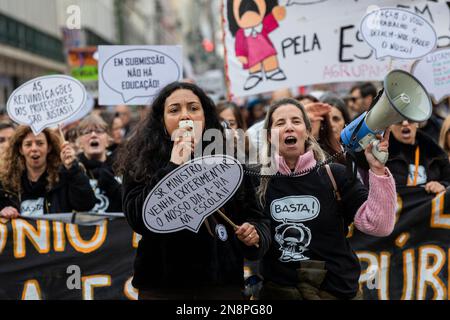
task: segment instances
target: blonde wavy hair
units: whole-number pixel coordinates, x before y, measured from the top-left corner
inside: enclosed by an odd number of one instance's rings
[[[450,116],[447,116],[447,117],[443,123],[441,128],[439,140],[439,144],[446,152],[450,157],[450,144],[448,143],[446,138],[448,133],[450,129]]]
[[[11,140],[10,144],[0,165],[0,180],[2,183],[4,189],[9,192],[19,195],[21,191],[21,177],[26,170],[25,159],[21,152],[22,144],[27,135],[32,132],[30,127],[21,125],[17,127]],[[48,182],[46,187],[47,191],[51,190],[57,183],[59,179],[58,169],[62,162],[60,158],[61,146],[61,140],[60,135],[47,128],[42,131],[45,136],[48,144],[51,149],[46,158],[46,170],[48,174],[47,180]]]
[[[263,144],[261,159],[261,175],[275,175],[278,169],[275,164],[274,151],[271,143],[269,139],[270,137],[270,131],[273,121],[272,116],[276,109],[285,105],[294,105],[301,111],[307,131],[308,136],[305,142],[305,151],[313,151],[314,157],[318,162],[325,160],[325,154],[312,134],[312,130],[311,123],[303,106],[303,105],[296,100],[291,98],[286,98],[277,101],[271,105],[265,119],[263,129],[267,134]],[[265,197],[270,177],[261,177],[260,184],[257,189],[256,195],[261,206],[264,207],[265,203]]]

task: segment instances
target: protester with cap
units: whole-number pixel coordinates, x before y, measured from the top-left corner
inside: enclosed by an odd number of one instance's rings
[[[139,290],[139,299],[242,299],[243,277],[243,258],[256,259],[262,257],[269,245],[268,225],[257,206],[254,191],[249,180],[245,178],[233,198],[226,203],[223,209],[226,216],[239,226],[235,231],[220,214],[214,213],[206,218],[197,233],[186,230],[163,234],[153,232],[146,228],[142,215],[144,201],[154,186],[175,169],[184,164],[192,155],[195,146],[200,145],[203,150],[213,142],[202,141],[203,132],[212,129],[224,133],[212,101],[199,87],[194,84],[175,82],[162,89],[153,101],[152,110],[138,127],[119,155],[119,171],[123,176],[123,208],[129,223],[134,231],[142,235],[137,251],[132,285]],[[192,126],[180,127],[181,121],[192,121]]]
[[[88,178],[83,172],[78,164],[74,151],[67,142],[61,143],[60,136],[53,131],[47,128],[36,136],[28,126],[19,126],[14,133],[0,170],[0,179],[1,183],[0,190],[0,217],[7,218],[16,218],[20,216],[41,216],[48,213],[65,213],[75,211],[89,211],[95,204],[95,196],[89,184]]]
[[[262,269],[264,284],[260,295],[261,299],[361,299],[358,282],[360,274],[360,264],[346,237],[349,225],[353,222],[356,228],[365,233],[375,236],[387,236],[393,231],[395,218],[396,192],[394,180],[388,169],[373,156],[371,144],[365,149],[365,156],[370,167],[370,186],[369,191],[356,179],[348,179],[344,165],[337,164],[318,167],[318,163],[324,160],[324,153],[312,135],[311,125],[304,107],[294,99],[282,99],[271,106],[265,121],[264,128],[268,131],[263,162],[271,166],[263,166],[257,196],[266,216],[271,219],[272,242],[269,251],[263,258]],[[388,133],[378,146],[381,151],[388,151]],[[271,152],[273,146],[276,151]]]

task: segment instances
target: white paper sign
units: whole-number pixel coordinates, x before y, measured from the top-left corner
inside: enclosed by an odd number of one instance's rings
[[[137,105],[138,104],[149,104],[160,89],[172,82],[181,80],[182,76],[182,50],[181,46],[99,46],[99,104],[104,105],[127,104]]]
[[[27,82],[15,90],[8,99],[7,106],[7,110],[8,114],[12,120],[20,124],[30,126],[34,134],[37,135],[45,128],[60,124],[74,115],[85,105],[87,97],[86,91],[83,85],[76,79],[65,75],[50,75],[36,78]]]
[[[240,15],[239,10],[229,10],[237,0],[224,0],[223,13],[224,23],[225,69],[229,93],[236,97],[240,97],[287,88],[313,84],[364,81],[382,81],[390,69],[400,69],[410,72],[413,60],[395,59],[391,67],[389,58],[377,59],[375,51],[364,39],[360,30],[361,20],[373,9],[374,5],[381,7],[397,7],[425,20],[434,27],[437,37],[437,48],[450,46],[450,9],[445,1],[393,0],[322,0],[279,0],[278,4],[282,9],[269,9],[264,12],[258,12],[259,18],[251,7],[242,7],[242,19],[248,19],[247,23],[236,24],[236,16]],[[252,29],[245,26],[259,21],[263,21]],[[423,25],[415,31],[422,32],[429,29]],[[424,43],[419,42],[413,52],[422,47]],[[279,68],[283,73],[272,73],[275,67]],[[429,40],[431,48],[434,37],[420,40]],[[420,37],[426,35],[421,32]]]
[[[92,110],[94,108],[95,102],[95,101],[92,95],[87,91],[87,98],[86,102],[82,108],[80,108],[78,112],[69,118],[63,121],[62,124],[69,124],[79,120],[83,118],[89,114]]]
[[[189,161],[169,174],[155,186],[145,200],[142,214],[144,223],[150,231],[158,233],[168,233],[186,229],[197,233],[204,220],[227,202],[234,194],[240,185],[243,177],[243,168],[237,160],[228,156],[221,155],[219,156],[207,156]]]
[[[395,58],[406,59],[414,59],[422,57],[429,53],[435,48],[437,40],[437,35],[432,25],[426,20],[420,16],[406,10],[395,8],[381,8],[368,13],[362,20],[360,27],[361,33],[364,39],[375,51],[376,58],[379,59],[388,56]]]
[[[413,75],[419,79],[426,89],[429,94],[432,95],[436,103],[446,97],[450,96],[450,47],[445,49],[437,50],[429,54],[415,64],[412,71]]]

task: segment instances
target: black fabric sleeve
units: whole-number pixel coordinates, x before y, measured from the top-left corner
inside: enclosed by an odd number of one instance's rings
[[[90,185],[89,179],[86,175],[81,169],[77,160],[75,160],[70,169],[67,169],[63,166],[61,166],[60,171],[60,176],[61,182],[65,184],[65,188],[67,188],[67,193],[69,205],[73,210],[78,211],[88,211],[92,209],[95,205],[96,200],[94,192]]]
[[[122,191],[123,191],[122,198],[122,206],[128,222],[132,229],[136,232],[142,235],[144,234],[149,235],[150,233],[145,226],[142,216],[142,211],[145,199],[156,184],[169,173],[179,166],[171,162],[170,161],[166,166],[155,172],[150,180],[146,184],[145,182],[139,183],[135,181],[129,175],[125,174],[123,178]]]
[[[448,161],[448,157],[438,161],[440,161],[441,172],[440,175],[440,179],[439,183],[446,187],[446,188],[450,186],[450,161]]]
[[[244,178],[239,189],[236,193],[231,204],[232,207],[236,208],[232,215],[234,222],[240,225],[247,222],[253,225],[257,230],[259,237],[259,247],[254,246],[250,247],[246,245],[235,236],[237,242],[245,258],[249,260],[257,260],[262,258],[268,250],[271,244],[270,219],[264,215],[262,208],[258,204],[256,197],[256,183],[251,177],[244,176]]]
[[[104,190],[110,202],[109,208],[112,208],[118,212],[122,212],[122,188],[120,183],[115,177],[112,169],[107,164],[103,164],[98,170],[98,187],[102,190]]]
[[[358,210],[361,206],[368,198],[368,191],[366,187],[361,183],[359,179],[354,179],[354,182],[352,184],[346,175],[346,169],[343,165],[337,164],[331,164],[330,166],[336,181],[337,186],[341,197],[340,205],[341,209],[341,213],[343,217],[346,224],[349,225],[353,222],[355,216]]]

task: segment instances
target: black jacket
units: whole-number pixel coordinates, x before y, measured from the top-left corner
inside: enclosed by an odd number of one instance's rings
[[[115,212],[123,212],[121,200],[122,194],[121,183],[116,179],[112,168],[113,158],[108,156],[105,162],[87,159],[85,155],[81,154],[79,157],[80,161],[86,169],[86,173],[90,180],[96,184],[95,189],[95,194],[97,199],[95,208],[92,211]]]
[[[246,221],[254,224],[260,236],[259,248],[245,246],[234,234],[234,230],[216,213],[209,216],[201,226],[198,233],[186,230],[163,234],[151,232],[145,227],[142,216],[142,210],[145,199],[155,185],[178,166],[170,162],[165,167],[158,170],[147,183],[138,183],[125,174],[123,182],[123,207],[128,221],[133,230],[142,235],[137,251],[134,267],[135,271],[132,285],[139,289],[154,290],[173,288],[189,288],[193,289],[202,287],[211,288],[224,285],[235,285],[237,291],[243,284],[243,260],[244,256],[249,259],[260,259],[268,249],[270,242],[270,235],[268,220],[264,220],[262,212],[257,206],[252,182],[244,177],[242,184],[232,199],[228,201],[224,208],[226,215],[235,223],[239,225]],[[226,229],[228,237],[225,241],[219,239],[215,230],[218,224],[223,225]],[[214,297],[213,288],[210,297]]]
[[[90,186],[88,178],[81,169],[76,160],[69,170],[62,166],[59,171],[59,181],[49,192],[45,191],[46,179],[47,173],[44,173],[39,179],[33,187],[29,181],[25,171],[22,177],[22,184],[29,183],[31,187],[22,186],[22,191],[20,195],[12,193],[4,189],[3,185],[0,185],[0,208],[11,206],[20,211],[22,201],[35,197],[44,197],[44,213],[65,213],[75,211],[89,211],[95,204],[95,194]]]
[[[415,150],[418,145],[420,148],[420,163],[425,169],[427,177],[427,182],[436,181],[447,187],[450,185],[450,163],[448,159],[448,155],[442,150],[438,144],[427,135],[418,130],[416,136],[416,143],[413,145],[408,145],[401,143],[395,139],[393,135],[390,136],[389,147],[389,158],[386,165],[392,173],[397,185],[407,186],[407,181],[409,170],[409,165],[415,163]]]

